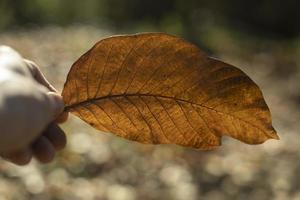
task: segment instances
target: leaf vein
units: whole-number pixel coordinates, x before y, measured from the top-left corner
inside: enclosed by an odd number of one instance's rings
[[[124,99],[125,97],[128,101],[130,103],[135,107],[143,119],[147,126],[149,130],[149,134],[151,139],[153,143],[157,143],[157,141],[153,134],[152,129],[150,125],[143,115],[139,108],[138,107],[134,102],[130,100],[131,99],[125,96]]]
[[[131,84],[132,84],[138,70],[138,66],[137,66],[134,72],[130,82],[127,87],[124,93],[125,94],[131,86]],[[140,66],[143,66],[143,63],[146,57],[147,58],[149,57],[151,53],[155,48],[154,48],[145,56],[144,56],[140,62],[141,62]],[[140,47],[144,46],[147,43],[152,39],[154,38],[152,37],[151,37],[145,41]],[[159,47],[159,44],[158,45]]]
[[[184,142],[186,142],[188,145],[188,143],[187,139],[186,139],[184,134],[181,129],[180,130],[177,124],[176,124],[174,120],[171,116],[167,109],[166,108],[157,97],[154,97],[159,103],[167,114],[168,117],[173,124],[174,126],[178,131],[183,138]]]
[[[138,96],[140,100],[144,103],[151,114],[156,121],[160,128],[162,133],[168,142],[171,143],[171,142],[164,130],[159,121],[153,113],[147,103],[139,96]]]
[[[102,84],[103,78],[105,71],[108,61],[109,58],[112,51],[114,45],[111,45],[111,46],[107,54],[106,60],[104,65],[103,68],[100,80],[98,84],[97,90],[94,97],[95,98],[97,97],[100,90]]]

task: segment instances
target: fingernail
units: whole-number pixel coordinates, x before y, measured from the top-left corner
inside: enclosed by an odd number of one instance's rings
[[[48,95],[50,99],[51,107],[55,117],[59,115],[59,114],[63,112],[64,108],[64,103],[62,97],[58,94],[54,92],[48,92]]]

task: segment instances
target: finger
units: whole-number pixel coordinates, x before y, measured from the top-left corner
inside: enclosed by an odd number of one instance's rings
[[[64,103],[61,96],[58,94],[53,92],[49,92],[47,95],[47,96],[49,100],[50,106],[49,104],[50,108],[50,109],[52,120],[54,120],[59,117],[62,112],[63,114],[64,108]]]
[[[28,67],[32,75],[36,81],[46,87],[51,91],[57,93],[57,91],[47,80],[43,74],[40,70],[38,66],[33,62],[29,60],[24,59],[24,60]],[[58,115],[56,120],[54,122],[61,123],[65,122],[68,118],[68,113],[66,112],[59,115]]]
[[[28,67],[33,77],[36,81],[49,89],[50,91],[58,93],[57,92],[57,91],[48,81],[40,70],[38,66],[33,62],[29,60],[24,59],[24,60]]]
[[[66,145],[66,136],[62,129],[56,124],[52,123],[53,124],[50,124],[44,132],[43,134],[52,144],[52,145],[57,151],[63,149]]]
[[[17,165],[22,165],[20,166],[26,165],[31,161],[33,154],[31,149],[30,148],[26,148],[24,149],[10,153],[1,156],[4,158],[4,159]]]
[[[55,155],[55,149],[51,143],[45,136],[42,136],[36,140],[32,146],[33,154],[37,160],[41,162],[42,163],[48,163],[52,161],[54,159]]]
[[[56,123],[60,123],[58,124],[63,123],[66,121],[67,121],[69,114],[68,112],[63,112],[53,121]]]

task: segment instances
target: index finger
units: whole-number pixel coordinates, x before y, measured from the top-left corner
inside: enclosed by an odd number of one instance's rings
[[[30,71],[33,77],[36,81],[50,90],[50,92],[54,92],[58,94],[58,92],[48,81],[40,70],[37,64],[36,64],[32,61],[24,59],[24,60]],[[56,123],[61,123],[65,122],[68,118],[68,112],[64,112],[60,114],[55,120]]]
[[[33,77],[36,81],[50,90],[50,91],[58,93],[56,92],[58,92],[48,81],[40,70],[37,64],[32,61],[24,59],[24,60],[30,71]]]

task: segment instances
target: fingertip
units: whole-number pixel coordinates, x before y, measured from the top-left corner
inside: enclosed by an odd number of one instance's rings
[[[51,162],[54,158],[56,153],[55,149],[51,143],[45,136],[41,136],[41,137],[37,139],[35,143],[32,145],[33,153],[36,159],[40,162],[45,164]]]
[[[63,112],[56,118],[54,122],[56,123],[60,123],[58,124],[66,122],[69,116],[69,113],[64,111],[65,112]]]
[[[3,156],[4,159],[12,163],[17,165],[22,166],[29,164],[32,158],[33,154],[31,149],[29,148],[28,148],[14,152],[8,154]]]
[[[66,136],[62,129],[56,124],[52,123],[53,124],[50,124],[43,134],[51,143],[55,149],[57,151],[61,150],[66,146],[67,140]]]
[[[58,94],[54,92],[49,92],[47,93],[50,100],[50,108],[53,113],[54,118],[57,118],[64,110],[64,103],[62,97]]]

